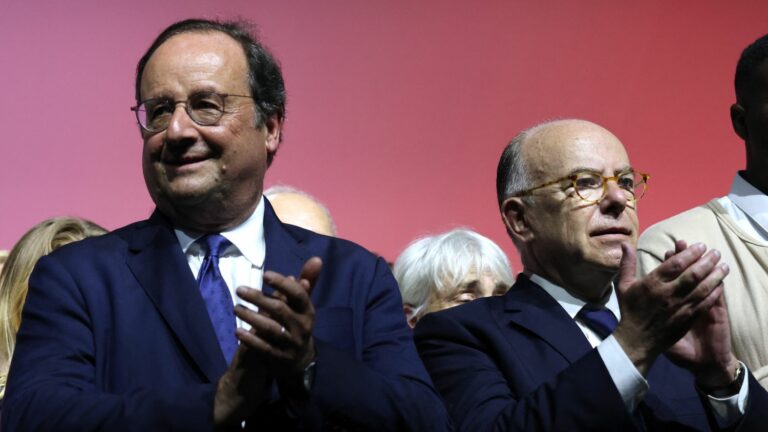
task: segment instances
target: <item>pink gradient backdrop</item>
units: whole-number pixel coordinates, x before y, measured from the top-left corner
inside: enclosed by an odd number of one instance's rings
[[[84,216],[112,229],[147,216],[153,209],[139,170],[141,142],[131,111],[135,63],[157,33],[171,22],[188,17],[244,17],[259,23],[264,39],[282,62],[289,92],[287,135],[266,184],[290,184],[309,191],[329,205],[342,235],[392,259],[417,235],[468,225],[495,240],[508,252],[519,271],[517,256],[500,223],[494,196],[495,167],[503,145],[520,129],[545,119],[572,116],[594,120],[615,132],[627,146],[635,166],[653,173],[651,190],[642,204],[642,227],[726,192],[734,172],[743,165],[743,145],[731,131],[727,108],[732,101],[732,76],[741,48],[768,31],[768,9],[763,1],[485,1],[121,1],[0,0],[0,79],[4,85],[0,114],[3,141],[0,153],[0,248],[10,248],[25,230],[46,217],[65,214]]]

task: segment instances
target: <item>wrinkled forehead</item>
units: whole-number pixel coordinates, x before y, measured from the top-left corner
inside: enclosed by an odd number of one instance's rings
[[[593,123],[581,120],[564,120],[546,124],[531,130],[523,144],[523,155],[526,161],[531,178],[533,182],[545,181],[569,175],[577,170],[588,169],[611,175],[630,167],[629,158],[621,142],[609,131]]]

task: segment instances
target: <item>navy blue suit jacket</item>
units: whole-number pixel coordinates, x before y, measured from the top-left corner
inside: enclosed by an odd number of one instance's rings
[[[171,227],[157,212],[149,220],[136,223],[109,234],[69,245],[40,260],[32,276],[10,375],[3,415],[3,430],[108,431],[131,430],[211,430],[213,399],[218,380],[227,367],[196,283]],[[264,219],[266,243],[265,269],[296,276],[307,259],[315,255],[323,259],[323,268],[311,295],[315,308],[316,374],[309,400],[291,415],[282,407],[279,394],[275,394],[273,404],[247,425],[260,430],[322,430],[329,429],[424,430],[447,427],[448,416],[418,356],[403,314],[398,288],[386,262],[349,241],[323,236],[280,222],[267,201]]]
[[[445,402],[457,429],[467,431],[637,431],[637,420],[627,410],[597,350],[593,349],[575,322],[553,298],[524,275],[520,275],[514,286],[503,296],[477,300],[455,308],[427,315],[417,325],[415,334],[417,347],[424,362]],[[710,430],[713,419],[695,389],[692,375],[660,355],[647,377],[651,388],[638,408],[647,430]],[[755,412],[749,409],[741,430],[758,430]],[[750,378],[753,389],[758,383]]]

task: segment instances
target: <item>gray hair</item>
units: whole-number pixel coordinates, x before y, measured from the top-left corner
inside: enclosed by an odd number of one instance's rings
[[[440,234],[420,238],[412,242],[400,255],[395,262],[393,272],[399,285],[404,304],[413,305],[413,316],[420,316],[424,314],[424,307],[432,292],[444,292],[456,289],[469,274],[474,272],[478,276],[485,272],[490,272],[510,286],[514,283],[512,269],[506,256],[499,246],[489,239],[469,229],[459,228]]]
[[[337,233],[337,228],[329,210],[325,205],[313,196],[303,191],[291,186],[285,185],[276,185],[264,190],[263,195],[267,198],[283,194],[293,194],[305,197],[316,203],[320,207],[330,223],[331,232],[335,237]]]
[[[531,187],[531,179],[521,151],[522,143],[528,138],[529,134],[536,126],[522,131],[515,136],[505,148],[500,158],[497,168],[496,186],[498,203],[500,210],[502,204],[506,199]]]

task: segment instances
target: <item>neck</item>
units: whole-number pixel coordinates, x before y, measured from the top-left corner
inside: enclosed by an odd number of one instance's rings
[[[203,206],[196,206],[193,208],[188,208],[181,206],[162,206],[158,205],[159,210],[169,219],[174,227],[182,229],[204,233],[222,232],[238,226],[247,220],[254,212],[258,204],[259,200],[255,200],[249,207],[236,209],[223,206],[219,207]]]
[[[527,274],[536,274],[565,289],[570,293],[588,303],[597,304],[601,302],[612,288],[612,283],[616,275],[616,271],[611,269],[606,269],[586,268],[585,266],[573,267],[564,266],[560,267],[536,265],[536,263],[527,262],[523,258],[523,271]]]

